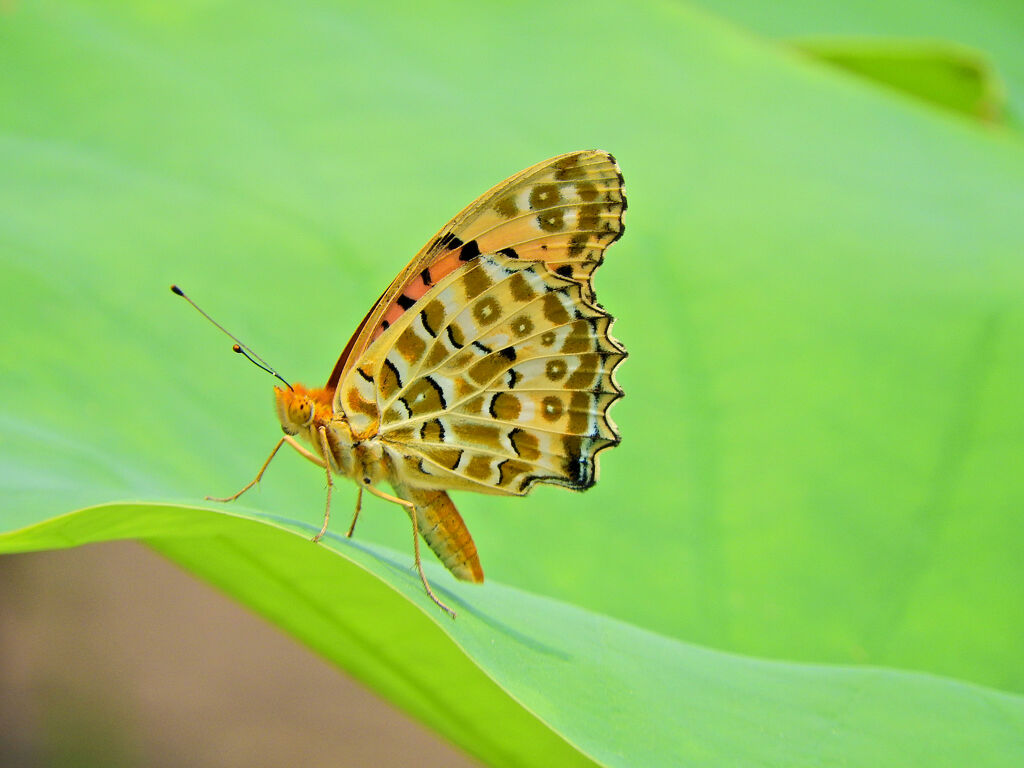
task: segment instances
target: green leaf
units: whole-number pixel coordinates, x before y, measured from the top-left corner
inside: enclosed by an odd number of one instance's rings
[[[925,2],[908,1],[880,3],[873,0],[848,0],[842,3],[820,3],[803,0],[700,0],[699,4],[759,34],[778,39],[837,38],[869,40],[899,46],[910,40],[944,49],[955,58],[957,50],[981,52],[986,70],[990,66],[1006,84],[1009,111],[1015,115],[1018,125],[1024,110],[1024,49],[1020,44],[1020,33],[1024,23],[1020,5],[999,0],[932,0]]]
[[[961,46],[935,41],[894,40],[853,38],[849,39],[814,39],[795,41],[795,47],[828,63],[948,109],[979,119],[995,122],[1003,121],[1006,107],[1004,88],[991,64],[978,52]]]
[[[0,538],[0,547],[11,550],[61,547],[114,538],[139,537],[235,595],[409,710],[492,765],[589,764],[584,755],[603,765],[667,766],[723,762],[731,765],[878,764],[891,760],[897,747],[902,765],[1001,765],[1024,732],[1024,699],[924,675],[887,670],[813,666],[755,660],[700,648],[564,604],[498,585],[444,585],[441,596],[460,612],[456,621],[448,620],[427,600],[402,554],[333,537],[327,547],[315,547],[280,523],[248,521],[198,509],[148,504],[99,506]],[[583,753],[574,753],[541,724],[562,735]],[[485,671],[486,676],[452,647],[452,642]],[[424,613],[409,612],[407,600],[420,606]]]
[[[437,2],[414,7],[196,3],[160,7],[119,3],[20,3],[2,19],[0,77],[0,319],[6,332],[0,350],[0,551],[50,548],[121,537],[138,538],[245,602],[488,764],[729,765],[1014,765],[1022,749],[1024,601],[1024,474],[1024,153],[1017,135],[904,100],[682,6],[520,3],[503,11]],[[349,334],[396,271],[445,220],[489,185],[541,158],[585,146],[613,150],[623,167],[630,204],[625,237],[610,250],[595,286],[631,356],[620,370],[627,396],[612,410],[625,442],[602,456],[602,481],[585,495],[542,487],[525,499],[456,497],[479,548],[489,584],[474,589],[431,567],[431,582],[460,613],[453,623],[429,603],[411,570],[410,533],[399,509],[369,499],[354,542],[308,543],[323,511],[323,475],[295,455],[282,455],[243,505],[204,510],[203,495],[231,493],[252,477],[279,436],[267,377],[227,351],[230,344],[166,289],[174,281],[291,379],[322,383]],[[335,520],[344,519],[356,489],[335,493]]]

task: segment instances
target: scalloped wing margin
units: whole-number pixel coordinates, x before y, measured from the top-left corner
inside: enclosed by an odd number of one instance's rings
[[[627,353],[609,332],[614,318],[586,298],[582,284],[562,276],[542,262],[526,261],[500,253],[483,254],[441,279],[370,347],[338,389],[334,410],[345,412],[355,433],[379,434],[397,477],[406,486],[523,495],[540,481],[583,491],[598,480],[598,453],[619,443],[621,437],[607,411],[622,394],[613,374]]]

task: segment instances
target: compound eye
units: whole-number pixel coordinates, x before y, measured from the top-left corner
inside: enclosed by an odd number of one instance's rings
[[[295,417],[294,422],[305,428],[312,422],[314,413],[314,407],[312,402],[307,399],[298,403],[295,409]]]

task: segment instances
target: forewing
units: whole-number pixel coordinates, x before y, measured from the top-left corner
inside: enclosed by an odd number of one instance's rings
[[[555,273],[579,283],[583,298],[593,304],[592,273],[602,263],[605,249],[622,235],[626,202],[621,174],[613,156],[604,151],[590,150],[560,155],[519,172],[478,198],[441,229],[396,278],[364,320],[336,364],[327,385],[331,389],[351,370],[350,362],[358,359],[362,351],[446,276],[485,253],[501,253],[511,259],[543,262]]]
[[[416,304],[372,344],[340,386],[335,409],[344,410],[355,433],[380,436],[402,481],[419,487],[472,490],[522,495],[536,482],[551,482],[582,491],[597,480],[597,453],[619,443],[619,435],[607,411],[620,394],[613,371],[627,353],[609,333],[613,318],[585,298],[582,284],[553,272],[544,262],[530,262],[500,253],[483,255],[442,278]]]

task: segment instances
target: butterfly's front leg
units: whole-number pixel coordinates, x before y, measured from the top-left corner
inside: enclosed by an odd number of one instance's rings
[[[329,524],[331,499],[333,487],[333,480],[329,462],[325,460],[321,461],[310,452],[309,456],[324,467],[326,472],[327,486],[327,490],[325,508],[322,529],[311,539],[315,543],[319,542],[326,532]],[[320,425],[317,430],[321,448],[324,456],[326,457],[331,455],[331,453],[325,426]],[[353,519],[353,528],[355,522]]]
[[[219,502],[230,502],[235,500],[261,481],[263,475],[281,447],[286,442],[306,458],[321,466],[325,466],[324,462],[318,457],[305,449],[293,438],[289,436],[285,436],[280,439],[259,471],[253,480],[251,481],[236,493],[227,497],[218,497],[206,496],[204,499]]]

